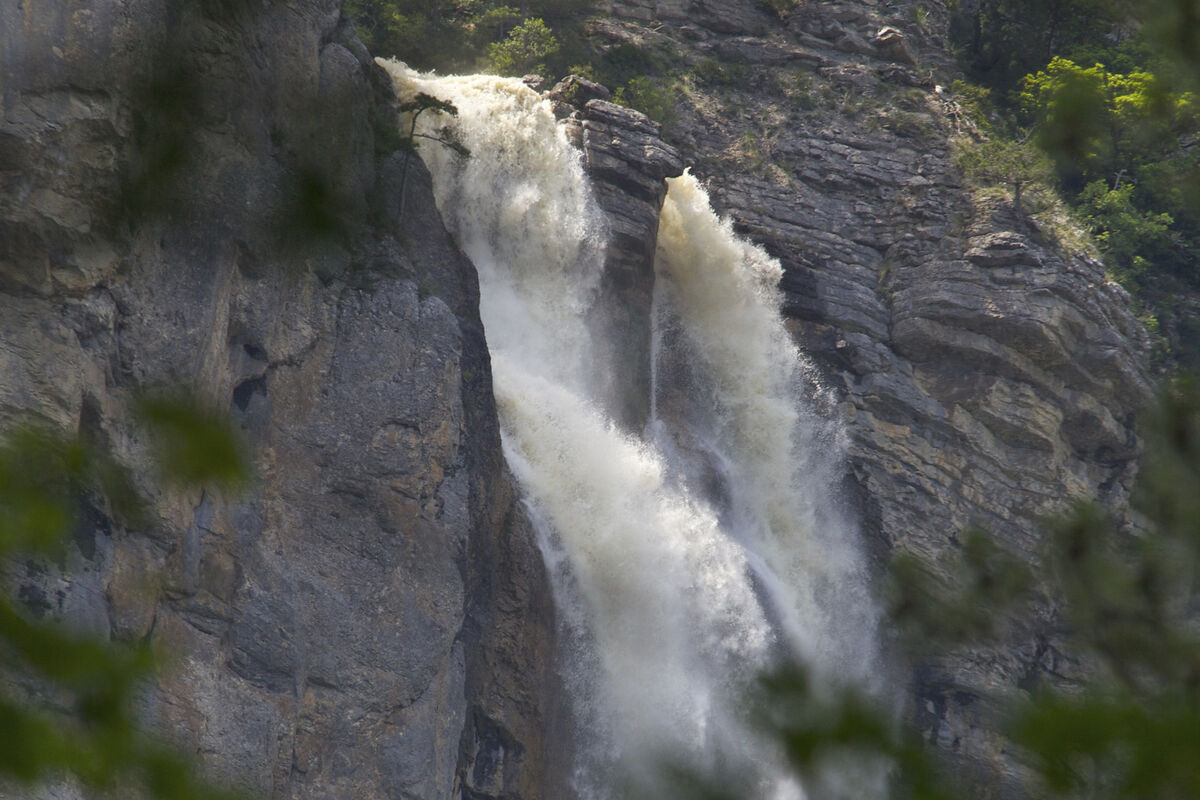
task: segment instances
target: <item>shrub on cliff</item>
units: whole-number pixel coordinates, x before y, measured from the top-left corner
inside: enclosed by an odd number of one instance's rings
[[[674,100],[669,91],[661,87],[646,77],[636,77],[617,89],[613,97],[615,102],[642,112],[659,124],[667,125],[676,119]]]
[[[488,58],[490,68],[503,75],[519,75],[545,72],[545,60],[559,50],[559,42],[541,18],[529,18],[513,29],[503,41],[493,43],[488,46]]]
[[[1063,0],[1049,4],[1033,0],[973,0],[951,4],[951,32],[965,72],[981,86],[971,87],[972,94],[988,96],[987,116],[1001,135],[1023,127],[1033,131],[1033,141],[1049,155],[1064,199],[1093,231],[1110,271],[1163,319],[1173,361],[1196,368],[1200,361],[1195,335],[1197,316],[1178,297],[1200,288],[1200,148],[1196,147],[1200,109],[1196,97],[1200,89],[1199,0],[1149,0],[1136,4],[1121,0]],[[961,99],[963,84],[954,89]]]
[[[1114,274],[1125,284],[1133,283],[1155,262],[1162,263],[1170,259],[1174,242],[1170,230],[1173,220],[1171,215],[1138,209],[1132,198],[1134,185],[1129,182],[1112,189],[1102,179],[1089,184],[1079,196],[1077,201],[1082,220],[1088,227],[1107,256]]]
[[[961,138],[956,144],[955,161],[967,176],[985,185],[1001,185],[1011,190],[1014,208],[1018,214],[1022,214],[1022,193],[1032,184],[1047,185],[1051,179],[1052,171],[1050,163],[1044,154],[1028,143],[994,137],[988,140],[979,142]]]
[[[543,67],[561,73],[572,60],[581,61],[589,59],[580,25],[592,10],[593,0],[528,0],[519,4],[496,0],[345,0],[344,11],[356,24],[359,36],[374,56],[397,58],[420,70],[434,69],[444,73],[471,72],[485,66],[503,74],[517,75]]]

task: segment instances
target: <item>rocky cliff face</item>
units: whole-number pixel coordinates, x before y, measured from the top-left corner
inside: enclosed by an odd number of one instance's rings
[[[159,522],[152,531],[122,530],[94,507],[65,565],[9,564],[4,577],[37,614],[55,615],[114,640],[150,639],[171,657],[146,701],[150,720],[224,779],[264,797],[537,797],[541,776],[553,616],[540,559],[501,456],[474,271],[443,229],[420,160],[410,164],[403,215],[398,200],[405,160],[389,130],[391,89],[330,0],[294,3],[176,3],[148,0],[123,4],[30,2],[2,5],[3,122],[0,126],[0,420],[7,424],[27,415],[97,436],[134,470]],[[250,446],[258,478],[245,494],[181,493],[159,486],[128,408],[135,389],[178,384],[231,414]]]
[[[1077,497],[1097,497],[1116,510],[1126,504],[1139,447],[1133,419],[1149,398],[1146,334],[1129,311],[1127,293],[1106,279],[1098,263],[1060,248],[1050,226],[1017,214],[1008,199],[970,191],[952,162],[949,143],[961,121],[947,87],[955,76],[945,35],[945,3],[799,2],[782,16],[754,0],[612,0],[592,32],[601,42],[659,53],[671,67],[678,114],[663,134],[709,184],[714,201],[742,231],[782,260],[786,309],[792,330],[838,393],[851,438],[849,502],[858,508],[868,546],[880,561],[895,551],[915,552],[938,574],[964,529],[977,524],[1020,553],[1036,559],[1042,519]],[[1023,796],[1021,770],[992,731],[988,698],[1070,670],[1055,647],[1052,614],[1027,623],[1007,647],[947,661],[914,665],[909,687],[910,712],[925,735],[979,779],[980,797]]]
[[[0,132],[0,422],[29,414],[101,437],[137,472],[161,522],[155,532],[119,530],[96,508],[66,566],[9,565],[5,578],[36,610],[120,639],[149,637],[179,657],[150,694],[149,715],[229,780],[270,797],[543,797],[545,733],[552,710],[552,615],[540,560],[500,454],[474,273],[437,219],[423,167],[412,161],[401,214],[403,159],[389,130],[389,91],[330,0],[283,4],[131,2],[126,4],[26,2],[1,8],[3,121]],[[593,32],[598,41],[660,50],[677,66],[678,117],[663,133],[588,87],[556,91],[613,226],[606,296],[627,315],[624,349],[645,354],[653,245],[664,179],[689,162],[740,229],[781,259],[790,326],[837,392],[852,440],[847,493],[878,563],[898,549],[918,554],[935,569],[974,523],[1033,558],[1041,519],[1073,496],[1098,496],[1117,509],[1126,501],[1138,448],[1133,419],[1148,397],[1144,333],[1098,265],[1056,246],[1051,229],[1016,214],[1005,199],[971,192],[953,166],[947,142],[955,127],[942,3],[799,3],[784,17],[749,0],[613,0]],[[1019,629],[1009,647],[911,669],[909,711],[927,735],[981,779],[981,796],[1019,796],[1021,773],[989,726],[988,693],[1063,673],[1050,614]],[[128,409],[135,388],[178,382],[231,412],[252,448],[260,479],[245,496],[183,495],[158,487]],[[632,393],[624,423],[640,427],[648,393]]]

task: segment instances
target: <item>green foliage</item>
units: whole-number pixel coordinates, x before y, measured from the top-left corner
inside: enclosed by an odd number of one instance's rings
[[[906,111],[901,109],[892,109],[882,116],[881,123],[884,128],[900,136],[917,140],[928,139],[934,136],[937,130],[928,115]]]
[[[147,394],[140,397],[135,404],[135,413],[151,432],[157,462],[166,481],[177,486],[207,486],[233,488],[245,483],[249,477],[249,463],[234,432],[226,425],[219,413],[190,397],[179,394]]]
[[[357,23],[361,37],[374,54],[397,57],[415,67],[450,72],[472,71],[480,66],[500,74],[518,76],[534,72],[552,77],[575,73],[614,88],[614,100],[641,111],[662,124],[669,124],[677,116],[668,80],[673,65],[678,62],[678,54],[630,40],[599,51],[587,42],[581,24],[593,8],[591,0],[533,0],[517,8],[495,0],[347,0],[345,10]],[[698,67],[701,81],[731,86],[748,73],[745,65],[720,64],[712,60]]]
[[[78,497],[89,494],[97,494],[108,498],[114,512],[130,520],[141,521],[141,503],[125,472],[87,439],[68,439],[45,427],[27,426],[10,431],[0,446],[0,550],[0,556],[8,556],[15,552],[51,553],[62,544],[73,523],[72,513]]]
[[[1039,142],[1055,160],[1058,174],[1073,197],[1073,203],[1095,232],[1115,274],[1132,277],[1154,268],[1197,277],[1195,260],[1200,254],[1200,218],[1188,187],[1200,176],[1200,161],[1181,147],[1181,138],[1196,127],[1198,106],[1192,93],[1172,93],[1164,82],[1148,71],[1115,73],[1098,63],[1086,68],[1064,58],[1055,58],[1043,69],[1024,78],[1018,98],[1022,113],[1037,126]]]
[[[632,42],[625,42],[603,51],[594,61],[596,71],[602,83],[614,87],[619,87],[639,78],[646,79],[652,76],[661,76],[668,71],[670,64],[668,57],[655,49]]]
[[[589,63],[573,63],[568,68],[567,72],[571,75],[576,75],[597,83],[601,82],[599,75],[595,67]]]
[[[673,95],[664,87],[646,77],[637,77],[632,79],[624,86],[617,89],[613,96],[613,101],[640,111],[661,125],[667,125],[674,121],[677,117]]]
[[[524,17],[520,10],[508,5],[502,5],[494,7],[487,8],[475,18],[471,25],[471,36],[481,46],[485,48],[488,43],[496,43],[504,41],[511,31],[523,22]]]
[[[559,44],[553,33],[541,18],[529,18],[512,30],[502,42],[495,42],[488,46],[488,56],[491,68],[503,75],[523,75],[531,72],[540,74],[546,71],[545,60],[559,50]]]
[[[417,43],[422,41],[430,24],[418,14],[410,13],[410,5],[393,2],[380,2],[372,0],[345,0],[342,9],[354,22],[360,38],[370,51],[380,55],[397,53],[407,48],[409,42]]]
[[[1132,281],[1145,272],[1151,262],[1168,260],[1171,256],[1172,242],[1170,230],[1173,220],[1169,214],[1144,211],[1136,207],[1132,199],[1134,184],[1127,183],[1110,190],[1104,181],[1094,181],[1087,186],[1078,198],[1078,208],[1082,219],[1092,232],[1097,243],[1107,255],[1114,273],[1124,282]]]
[[[752,132],[746,131],[740,138],[738,144],[738,149],[745,158],[748,165],[751,169],[756,170],[760,169],[766,164],[766,160],[764,156],[763,149],[760,144],[759,137]]]
[[[745,64],[727,63],[715,58],[706,58],[693,67],[692,73],[696,80],[705,85],[729,87],[744,85],[749,73],[749,68]]]
[[[322,241],[343,241],[349,233],[349,222],[344,215],[345,201],[333,176],[326,165],[310,162],[298,165],[285,179],[279,211],[271,226],[277,236],[280,248],[290,251]]]
[[[747,702],[747,717],[779,747],[787,767],[805,782],[808,796],[845,798],[856,797],[852,790],[821,792],[823,775],[831,769],[890,770],[892,796],[909,800],[958,800],[935,767],[923,742],[894,724],[881,704],[852,689],[834,690],[815,682],[806,670],[793,664],[762,676]],[[746,781],[733,774],[704,776],[674,766],[665,769],[674,787],[673,797],[709,800],[744,800]]]
[[[1116,0],[1057,0],[1053,4],[1028,0],[962,0],[952,11],[952,32],[966,68],[977,84],[955,85],[962,107],[987,132],[1011,136],[1020,129],[1032,129],[1035,143],[1049,155],[1065,200],[1092,230],[1111,272],[1165,319],[1178,359],[1188,360],[1190,343],[1178,334],[1183,323],[1165,303],[1183,286],[1200,286],[1200,149],[1193,145],[1200,118],[1195,91],[1200,90],[1200,57],[1196,53],[1199,0],[1151,0],[1137,4]],[[975,102],[985,90],[991,104]]]
[[[894,795],[912,800],[953,800],[919,739],[895,727],[879,704],[853,690],[830,691],[813,683],[803,669],[792,667],[764,676],[759,693],[752,701],[752,713],[760,728],[782,744],[787,763],[801,777],[819,781],[820,770],[834,759],[840,764],[892,766]],[[736,794],[722,795],[732,800]]]
[[[416,127],[420,116],[427,111],[456,117],[459,111],[454,104],[422,92],[412,99],[400,104],[398,108],[399,113],[409,115],[409,127],[407,136],[402,139],[405,151],[399,191],[400,197],[399,215],[403,215],[405,200],[405,191],[411,155],[415,148],[415,139],[421,138],[433,141],[450,149],[463,158],[470,156],[470,151],[459,139],[454,131],[444,128],[434,136],[416,132]]]
[[[776,73],[779,88],[787,98],[790,105],[796,109],[811,110],[819,106],[820,102],[820,95],[814,88],[812,77],[805,71],[801,69],[793,69]]]
[[[187,760],[138,731],[133,705],[140,686],[153,674],[155,659],[145,643],[122,647],[71,630],[51,620],[33,620],[17,609],[6,596],[0,596],[0,667],[8,686],[0,692],[0,778],[24,785],[71,776],[85,788],[106,792],[144,790],[146,796],[168,800],[217,800],[234,796],[211,788],[198,778]],[[30,424],[9,429],[0,441],[0,558],[10,561],[15,558],[57,557],[81,523],[76,515],[84,503],[98,506],[121,525],[147,525],[142,503],[129,476],[102,447],[85,436],[69,436],[43,425]],[[248,469],[227,425],[192,402],[180,404],[148,395],[138,403],[140,415],[165,457],[164,474],[170,479],[225,483],[246,476]],[[53,699],[53,703],[29,700],[32,691]]]
[[[1200,659],[1200,638],[1190,616],[1198,598],[1194,570],[1200,559],[1200,390],[1194,379],[1185,378],[1170,386],[1145,428],[1147,455],[1134,505],[1146,516],[1147,527],[1131,537],[1094,506],[1084,505],[1053,527],[1048,557],[1056,599],[1064,613],[1072,647],[1089,658],[1094,674],[1082,693],[1044,687],[1015,711],[1013,738],[1032,754],[1049,789],[1093,797],[1138,799],[1192,797],[1200,793]]]
[[[1001,93],[1009,92],[1024,75],[1041,68],[1056,54],[1064,54],[1079,46],[1103,40],[1111,34],[1123,39],[1130,8],[1120,0],[978,0],[960,0],[952,4],[951,35],[971,79]]]
[[[1172,79],[1184,90],[1200,91],[1200,0],[1149,0],[1147,12],[1145,16],[1147,40],[1162,54]]]
[[[410,149],[414,146],[414,137],[433,139],[442,143],[463,155],[469,155],[469,151],[459,142],[455,140],[438,138],[416,133],[415,128],[419,117],[426,112],[431,112],[454,116],[458,116],[458,109],[452,102],[441,99],[421,91],[410,100],[401,103],[396,109],[402,114],[409,114],[409,133],[404,141],[406,147]]]
[[[1013,731],[1015,741],[1036,755],[1035,766],[1049,789],[1060,796],[1095,796],[1135,799],[1200,797],[1200,764],[1196,744],[1196,727],[1200,720],[1193,704],[1185,694],[1173,694],[1149,700],[1119,690],[1074,697],[1052,694],[1029,704],[1019,716]],[[1103,788],[1088,776],[1098,771],[1107,778]]]
[[[993,96],[992,90],[985,87],[969,83],[957,78],[951,85],[952,94],[961,109],[978,129],[986,132],[995,130],[997,126],[1003,127]],[[1002,129],[995,132],[1002,134],[1007,132]]]
[[[518,7],[499,0],[346,0],[344,11],[356,24],[359,35],[373,55],[398,58],[419,69],[435,69],[443,73],[470,72],[484,66],[503,74],[520,75],[530,71],[563,73],[569,57],[580,62],[581,24],[591,10],[592,0],[529,0]]]
[[[630,40],[604,50],[592,59],[590,72],[599,82],[614,88],[613,98],[614,102],[636,109],[662,125],[669,125],[677,116],[672,88],[671,67],[678,59],[676,54],[663,49],[647,46]],[[716,78],[722,67],[734,74],[738,73],[739,65],[720,64],[711,60],[697,67],[709,77]]]
[[[946,567],[955,584],[943,588],[932,578],[924,564],[912,555],[900,554],[893,560],[889,585],[891,619],[923,650],[943,649],[998,636],[1004,629],[1007,617],[1022,601],[1032,581],[1023,564],[997,544],[982,530],[974,529],[965,533],[957,562]]]
[[[984,184],[1000,184],[1012,189],[1014,206],[1018,213],[1022,213],[1021,201],[1022,191],[1032,184],[1047,184],[1051,179],[1051,167],[1046,157],[1030,144],[995,137],[978,143],[963,138],[956,143],[955,155],[956,163],[971,178]]]
[[[1060,163],[1060,170],[1075,168],[1087,175],[1104,176],[1137,166],[1143,154],[1155,155],[1174,145],[1173,134],[1184,121],[1191,103],[1190,97],[1171,98],[1153,74],[1141,70],[1125,74],[1111,72],[1101,63],[1085,68],[1068,59],[1055,56],[1045,68],[1023,78],[1018,97],[1021,110],[1038,128],[1039,141]]]
[[[1082,502],[1048,527],[1044,551],[1029,558],[1010,554],[983,531],[971,531],[963,538],[959,557],[943,565],[952,577],[949,586],[934,578],[918,558],[901,555],[892,564],[888,610],[914,660],[938,659],[950,652],[1004,642],[1012,633],[1011,621],[1055,612],[1054,641],[1062,656],[1084,665],[1083,677],[1069,684],[1048,673],[1034,676],[1019,691],[1012,690],[984,699],[1005,710],[1003,728],[1017,748],[1017,757],[1032,769],[1032,796],[1083,798],[1094,800],[1175,800],[1200,796],[1200,632],[1193,619],[1200,595],[1196,569],[1200,562],[1200,383],[1188,377],[1167,388],[1144,426],[1146,456],[1134,502],[1144,525],[1132,533],[1094,504]],[[818,786],[823,765],[868,764],[891,765],[891,796],[914,800],[964,800],[970,796],[939,772],[929,748],[891,721],[889,712],[859,692],[817,685],[803,669],[793,667],[768,675],[748,704],[748,716],[780,746],[789,766],[804,780]],[[702,780],[691,774],[678,782],[680,796],[727,800],[743,797],[734,779]]]

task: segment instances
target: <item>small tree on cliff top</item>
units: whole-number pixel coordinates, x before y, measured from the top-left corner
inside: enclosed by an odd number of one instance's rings
[[[1018,214],[1023,214],[1021,203],[1023,189],[1032,184],[1047,184],[1052,177],[1052,165],[1041,151],[1027,143],[997,138],[979,142],[964,141],[957,146],[956,159],[959,166],[969,177],[986,184],[998,184],[1011,188],[1014,208]]]
[[[470,155],[469,149],[460,141],[452,130],[443,129],[434,136],[416,132],[417,121],[421,114],[427,111],[432,111],[457,117],[458,109],[454,104],[423,92],[417,94],[413,99],[400,104],[398,110],[402,113],[411,113],[408,132],[402,141],[405,151],[400,188],[400,203],[399,214],[403,216],[406,184],[410,158],[415,146],[415,138],[421,138],[431,140],[451,149],[460,156],[465,157]]]

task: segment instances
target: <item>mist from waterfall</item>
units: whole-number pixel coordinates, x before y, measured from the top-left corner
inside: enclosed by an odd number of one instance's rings
[[[482,318],[489,344],[504,450],[541,537],[569,647],[564,677],[583,744],[572,786],[584,800],[625,797],[633,786],[660,797],[659,768],[663,762],[701,771],[715,767],[739,775],[747,798],[798,800],[806,795],[796,779],[780,768],[777,753],[744,721],[743,699],[761,670],[797,658],[813,671],[816,681],[872,683],[875,615],[851,528],[832,504],[844,452],[839,427],[830,421],[830,404],[779,317],[779,263],[735,235],[712,211],[702,186],[689,174],[672,180],[661,217],[656,260],[652,417],[642,433],[620,430],[604,390],[623,367],[594,342],[586,317],[599,298],[608,230],[575,150],[544,100],[518,80],[491,76],[439,77],[414,73],[396,62],[384,62],[403,98],[422,91],[456,104],[457,118],[421,115],[419,131],[436,136],[438,126],[449,125],[474,155],[464,159],[437,145],[421,146],[443,218],[479,271]]]

